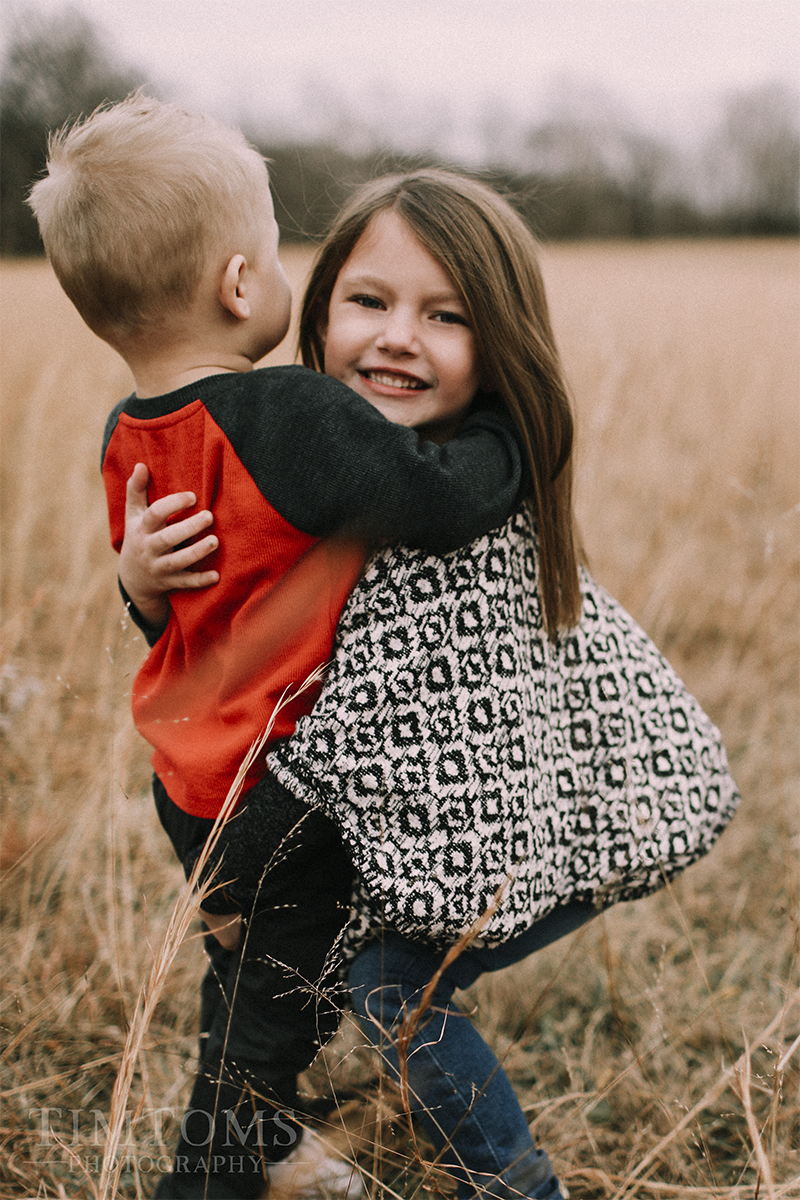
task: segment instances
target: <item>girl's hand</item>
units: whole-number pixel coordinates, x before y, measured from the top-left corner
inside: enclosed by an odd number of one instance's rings
[[[176,493],[162,498],[147,506],[148,469],[143,463],[137,463],[127,484],[124,540],[120,552],[119,576],[125,591],[144,619],[155,627],[164,626],[169,618],[170,608],[166,592],[202,588],[218,583],[219,575],[216,570],[190,571],[191,567],[217,548],[219,539],[213,534],[187,545],[182,544],[196,537],[213,523],[213,514],[206,509],[173,524],[166,524],[171,516],[197,503],[193,492]]]

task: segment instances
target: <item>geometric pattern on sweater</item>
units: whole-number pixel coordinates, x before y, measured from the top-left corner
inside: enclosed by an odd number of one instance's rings
[[[498,944],[521,932],[560,904],[578,898],[601,908],[653,892],[709,850],[734,814],[738,798],[718,731],[643,630],[585,571],[580,572],[583,603],[580,623],[551,642],[545,634],[539,597],[536,543],[526,510],[464,549],[437,558],[399,546],[375,554],[341,614],[332,664],[316,707],[270,755],[269,766],[292,793],[337,821],[360,878],[348,940],[351,948],[382,926],[445,948],[489,909],[501,888],[500,906],[479,934],[482,944]]]

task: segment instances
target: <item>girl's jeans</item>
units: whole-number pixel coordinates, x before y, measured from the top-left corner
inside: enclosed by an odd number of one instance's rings
[[[484,972],[504,968],[583,925],[597,912],[592,904],[574,902],[552,912],[521,935],[497,947],[467,949],[445,972],[407,1050],[408,1089],[412,1111],[425,1127],[440,1157],[438,1161],[457,1179],[460,1200],[479,1195],[506,1200],[525,1198],[557,1200],[561,1194],[547,1154],[535,1147],[520,1105],[503,1068],[471,1022],[452,1001],[453,989],[469,987]],[[355,959],[349,975],[354,1006],[367,1035],[380,1049],[389,1068],[399,1077],[396,1034],[404,1019],[419,1003],[420,995],[440,965],[443,954],[388,931],[381,941],[372,943]]]

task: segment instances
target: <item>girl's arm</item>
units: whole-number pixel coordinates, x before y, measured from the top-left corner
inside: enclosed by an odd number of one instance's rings
[[[120,551],[119,578],[125,596],[141,619],[139,623],[150,640],[155,640],[167,624],[170,608],[167,592],[202,588],[218,583],[218,571],[194,571],[188,570],[218,547],[218,538],[212,534],[185,546],[187,541],[198,536],[213,523],[213,514],[206,509],[174,523],[168,523],[171,517],[196,503],[195,493],[185,492],[163,497],[148,506],[147,493],[149,474],[145,464],[137,463],[127,483],[124,540]]]

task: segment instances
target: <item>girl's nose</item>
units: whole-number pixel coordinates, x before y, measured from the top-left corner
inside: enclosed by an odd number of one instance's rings
[[[376,340],[376,347],[394,354],[415,354],[419,352],[418,329],[412,315],[399,309],[386,311],[385,318]]]

